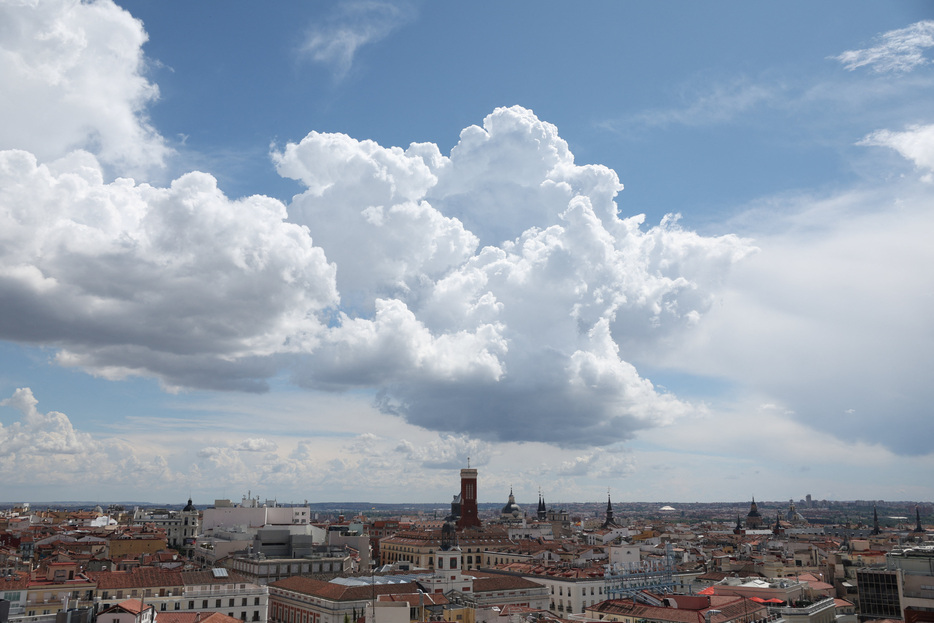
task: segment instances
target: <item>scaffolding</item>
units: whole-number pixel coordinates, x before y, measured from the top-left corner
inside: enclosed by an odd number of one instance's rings
[[[658,594],[666,594],[674,592],[676,585],[673,575],[675,566],[673,552],[669,543],[666,547],[666,553],[664,559],[658,560],[647,560],[625,564],[620,563],[605,565],[604,569],[605,593],[609,599],[629,598],[641,601],[647,598],[655,600],[645,593]]]

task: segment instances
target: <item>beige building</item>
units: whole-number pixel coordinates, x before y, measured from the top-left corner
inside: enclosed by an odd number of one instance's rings
[[[142,510],[138,508],[134,510],[133,521],[134,525],[142,526],[148,524],[152,525],[164,532],[168,546],[177,550],[182,551],[189,555],[200,532],[200,513],[194,506],[190,498],[187,505],[180,511],[162,509],[154,510]]]
[[[204,571],[165,571],[151,568],[125,572],[98,572],[89,575],[98,587],[95,599],[103,608],[114,605],[126,599],[140,599],[153,606],[157,613],[176,612],[217,612],[248,622],[267,623],[268,593],[266,588],[253,583],[243,576],[224,569],[215,569]]]
[[[411,531],[401,532],[379,540],[380,565],[391,565],[401,562],[408,562],[413,569],[434,570],[436,555],[441,546],[441,530],[433,531]],[[466,570],[477,569],[484,565],[484,551],[494,548],[508,548],[514,545],[509,541],[506,530],[495,531],[488,529],[483,532],[477,532],[466,530],[457,534],[457,541],[461,554],[461,568]]]
[[[107,623],[154,623],[155,617],[155,609],[150,605],[146,605],[138,599],[129,599],[104,609],[98,613],[97,618],[101,621]]]
[[[78,572],[77,563],[71,562],[50,563],[25,583],[25,594],[21,596],[24,615],[28,617],[52,614],[70,608],[82,608],[92,605],[96,584],[93,580]]]
[[[417,593],[420,587],[413,582],[394,584],[380,584],[351,586],[300,576],[293,576],[275,582],[269,585],[269,623],[345,623],[345,620],[356,621],[359,617],[364,616],[367,606],[381,595]]]

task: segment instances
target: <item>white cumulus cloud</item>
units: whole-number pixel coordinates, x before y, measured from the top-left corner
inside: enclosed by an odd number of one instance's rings
[[[242,441],[235,446],[235,450],[243,452],[274,452],[278,447],[275,442],[264,438],[250,438]]]
[[[280,171],[310,186],[289,208],[293,219],[307,225],[329,258],[336,258],[338,288],[344,298],[345,286],[373,293],[331,327],[296,376],[301,384],[319,388],[378,387],[382,408],[426,428],[494,440],[546,441],[565,445],[606,444],[629,438],[637,429],[666,423],[698,408],[657,390],[627,359],[623,346],[637,340],[656,342],[690,329],[710,307],[714,293],[731,266],[753,250],[749,243],[735,236],[705,237],[681,229],[674,217],[645,231],[641,217],[620,219],[614,199],[621,188],[616,173],[602,166],[579,166],[555,129],[525,108],[499,108],[479,126],[466,129],[449,157],[442,157],[432,145],[390,150],[340,135],[313,134],[276,155]],[[413,221],[388,216],[417,204],[421,234],[410,233]],[[475,234],[488,244],[475,251]],[[443,261],[433,261],[443,247]]]
[[[256,196],[234,201],[225,197],[209,174],[190,173],[174,181],[169,188],[158,188],[123,178],[105,184],[95,158],[81,151],[46,166],[26,151],[0,151],[0,335],[9,340],[60,345],[59,361],[114,378],[132,374],[156,374],[169,386],[262,389],[262,379],[275,372],[274,356],[304,349],[321,329],[315,313],[337,302],[333,268],[302,226],[286,222],[286,208],[277,200]]]
[[[158,97],[158,88],[146,79],[142,46],[147,37],[140,21],[108,0],[81,2],[74,0],[38,0],[34,2],[5,2],[0,5],[0,100],[0,149],[25,149],[45,160],[58,158],[77,148],[92,149],[103,162],[125,172],[142,171],[154,166],[161,166],[169,152],[162,138],[148,121],[145,107]]]
[[[6,487],[64,486],[66,490],[77,482],[92,478],[97,486],[106,487],[137,485],[142,481],[170,487],[177,477],[163,456],[151,452],[143,454],[131,444],[116,438],[98,438],[75,428],[67,414],[56,411],[43,412],[38,409],[38,401],[29,387],[17,388],[12,396],[0,401],[0,407],[9,407],[19,413],[19,419],[7,427],[0,425],[0,467]]]

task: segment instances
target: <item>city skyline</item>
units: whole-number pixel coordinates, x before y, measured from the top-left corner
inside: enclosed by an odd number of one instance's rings
[[[453,492],[451,474],[470,463],[481,470],[480,499],[496,501],[513,488],[518,499],[599,500],[610,488],[614,500],[715,501],[749,495],[764,499],[934,499],[934,428],[927,410],[934,396],[925,372],[934,368],[933,299],[934,163],[934,19],[925,4],[836,2],[757,6],[722,1],[706,7],[608,2],[467,7],[419,2],[340,2],[226,9],[220,4],[46,0],[0,6],[1,110],[9,122],[0,127],[0,470],[0,500],[239,498],[249,489],[280,500],[443,502]]]

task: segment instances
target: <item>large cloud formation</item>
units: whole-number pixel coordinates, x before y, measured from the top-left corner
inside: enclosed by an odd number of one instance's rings
[[[60,346],[59,360],[117,378],[132,373],[159,375],[168,385],[263,390],[261,379],[274,373],[273,356],[306,349],[321,327],[313,313],[337,302],[333,269],[302,226],[285,222],[285,207],[278,201],[258,196],[235,201],[226,198],[209,175],[194,172],[175,180],[169,188],[157,188],[122,178],[106,184],[93,156],[80,152],[45,166],[27,151],[0,151],[0,298],[3,302],[0,336],[8,340]]]
[[[296,373],[300,383],[313,387],[381,387],[383,408],[429,428],[471,434],[495,440],[558,441],[568,445],[609,443],[627,438],[636,429],[671,420],[695,408],[657,389],[626,360],[620,348],[630,340],[661,340],[696,323],[711,304],[712,294],[731,265],[752,250],[748,243],[734,236],[707,238],[681,229],[674,218],[643,231],[641,217],[619,218],[615,197],[622,188],[614,171],[598,166],[579,166],[555,128],[521,107],[496,109],[481,126],[467,128],[448,158],[432,144],[389,149],[347,137],[313,133],[275,155],[280,173],[302,181],[309,189],[295,198],[289,208],[291,220],[307,225],[337,267],[337,286],[345,301],[355,301]]]
[[[662,424],[698,408],[658,389],[631,364],[626,349],[672,339],[700,322],[730,266],[752,251],[750,243],[735,236],[704,237],[682,229],[674,216],[647,228],[641,216],[620,218],[615,200],[622,187],[614,170],[577,163],[555,128],[521,107],[497,109],[478,126],[467,127],[448,156],[431,143],[389,148],[337,134],[313,133],[273,154],[279,174],[301,181],[307,189],[288,205],[267,197],[228,198],[208,173],[188,172],[164,188],[108,175],[101,162],[122,173],[159,162],[161,140],[146,122],[144,107],[156,91],[141,75],[142,26],[111,3],[47,2],[7,6],[0,48],[6,59],[0,85],[28,101],[41,100],[75,125],[43,129],[27,110],[3,111],[30,131],[0,132],[0,269],[0,339],[57,347],[59,362],[115,379],[130,374],[157,376],[166,386],[262,391],[269,378],[286,370],[301,386],[330,390],[362,388],[377,391],[381,408],[426,428],[492,440],[545,441],[570,446],[612,443],[629,438],[636,429]],[[96,116],[99,81],[105,85],[111,113]]]

